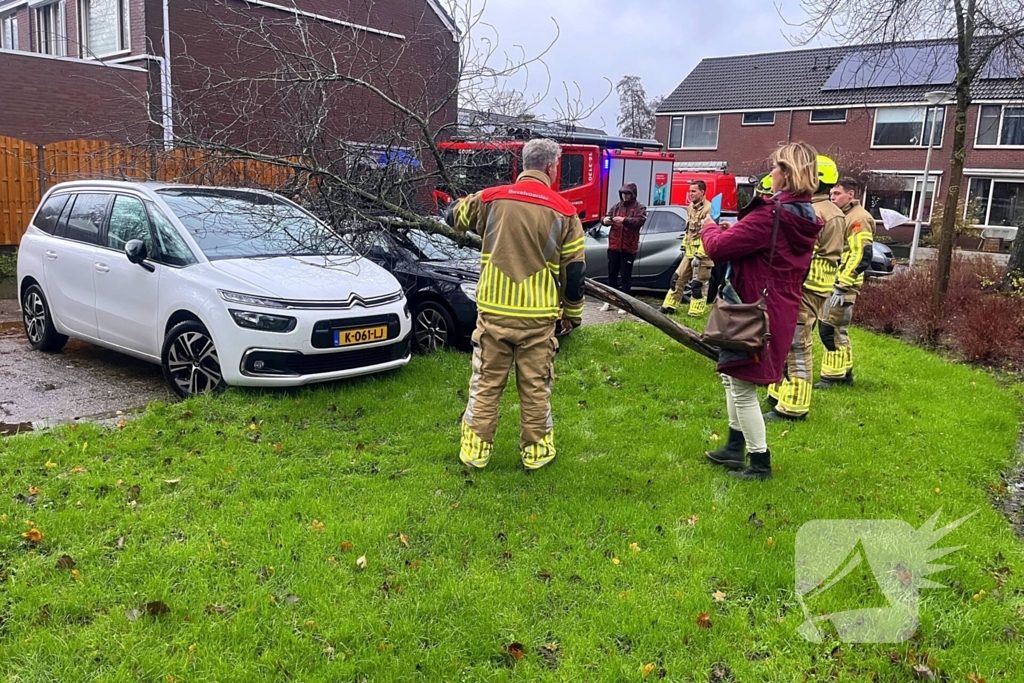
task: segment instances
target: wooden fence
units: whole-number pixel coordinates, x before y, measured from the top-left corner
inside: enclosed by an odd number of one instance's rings
[[[276,190],[296,181],[294,172],[287,168],[271,164],[227,157],[199,150],[176,149],[168,151],[149,150],[93,140],[71,140],[44,146],[33,145],[22,140],[0,136],[0,246],[18,245],[44,192],[56,183],[79,179],[142,180],[239,187],[258,187]]]

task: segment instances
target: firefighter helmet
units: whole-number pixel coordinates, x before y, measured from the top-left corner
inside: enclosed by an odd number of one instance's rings
[[[823,155],[817,155],[817,165],[818,177],[820,182],[829,185],[835,185],[839,180],[839,174],[837,164],[830,158]]]
[[[773,195],[772,185],[773,185],[771,174],[766,174],[761,180],[755,189],[758,194],[770,196]]]

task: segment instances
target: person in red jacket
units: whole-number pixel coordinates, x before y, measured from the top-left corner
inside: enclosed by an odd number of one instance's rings
[[[638,250],[640,230],[646,222],[647,212],[646,206],[637,201],[637,186],[633,183],[627,183],[619,190],[620,202],[611,207],[602,221],[603,225],[611,227],[608,246],[608,286],[618,289],[619,275],[622,279],[621,291],[627,294],[631,293],[631,280],[633,264]],[[600,310],[608,312],[610,305],[605,303]],[[625,311],[619,308],[619,314],[624,315]]]
[[[732,476],[742,479],[768,480],[772,474],[765,424],[758,400],[757,386],[768,386],[783,378],[787,357],[796,330],[804,281],[823,222],[816,217],[810,198],[818,185],[817,150],[804,143],[782,145],[772,156],[772,187],[777,194],[770,198],[757,197],[741,212],[739,221],[726,230],[708,220],[704,225],[702,236],[705,252],[714,262],[730,262],[727,279],[719,296],[732,303],[754,303],[765,291],[771,339],[759,353],[750,354],[721,350],[718,368],[725,386],[730,431],[726,447],[705,454],[712,462],[730,468]],[[780,222],[770,266],[771,238],[776,213]],[[745,467],[744,448],[749,449],[750,465]]]

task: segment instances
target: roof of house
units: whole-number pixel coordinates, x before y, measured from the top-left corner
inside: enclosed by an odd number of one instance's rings
[[[890,45],[843,46],[703,59],[657,109],[659,114],[683,112],[800,108],[912,102],[922,102],[926,92],[950,87],[955,70],[955,41],[944,39],[913,41]],[[1010,99],[1024,97],[1024,73],[1005,55],[997,53],[971,89],[974,99]]]

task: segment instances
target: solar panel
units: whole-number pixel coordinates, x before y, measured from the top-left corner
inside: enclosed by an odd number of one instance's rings
[[[982,70],[979,76],[981,80],[1011,80],[1024,78],[1024,55],[1014,52],[1009,48],[995,51],[990,57],[988,62]]]
[[[823,86],[821,90],[845,90],[884,87],[900,87],[930,85],[946,85],[953,82],[956,72],[956,46],[949,44],[940,45],[895,47],[854,52],[846,56],[835,69]]]

